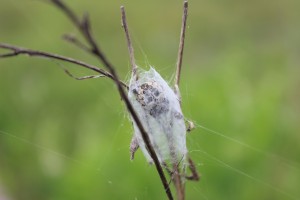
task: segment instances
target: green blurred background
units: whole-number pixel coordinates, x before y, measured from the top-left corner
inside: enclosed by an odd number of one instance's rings
[[[300,0],[256,0],[250,1],[226,0],[190,0],[190,6],[181,87],[184,114],[197,124],[197,129],[187,136],[188,148],[202,177],[200,182],[186,182],[187,199],[239,200],[244,199],[266,199],[279,200],[300,199],[300,65]],[[82,81],[75,81],[62,72],[62,65],[80,77],[92,73],[71,65],[50,60],[21,57],[0,60],[0,200],[40,200],[149,199],[167,199],[154,167],[148,165],[140,151],[132,163],[129,159],[129,147],[132,131],[126,110],[111,80],[105,78]],[[125,5],[136,52],[137,63],[141,66],[153,65],[169,81],[174,75],[182,11],[182,0],[175,0],[85,1],[67,0],[68,4],[79,14],[89,11],[97,40],[108,57],[115,66],[123,80],[128,80],[130,67],[125,39],[120,24],[120,5]],[[60,39],[63,33],[79,34],[66,18],[56,8],[39,0],[0,0],[0,41],[69,56],[97,65],[97,60]],[[219,133],[211,132],[201,126],[214,130]]]

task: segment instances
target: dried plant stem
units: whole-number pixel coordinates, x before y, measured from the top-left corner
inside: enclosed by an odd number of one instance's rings
[[[120,82],[114,66],[110,63],[98,46],[92,34],[89,20],[86,14],[82,22],[78,19],[74,13],[60,0],[51,0],[54,4],[64,12],[79,30],[85,38],[90,46],[92,53],[101,61],[111,74],[116,85],[119,91],[121,97],[124,101],[128,110],[139,129],[147,149],[150,155],[153,160],[163,185],[166,193],[169,199],[170,200],[174,200],[166,178],[157,156],[154,150],[149,137],[142,124],[132,105],[129,100],[126,93],[122,86],[122,83]]]
[[[88,79],[99,78],[104,77],[104,75],[93,75],[81,77],[76,77],[72,74],[66,69],[64,69],[65,73],[70,76],[70,77],[75,79],[78,80],[84,80]]]
[[[173,178],[173,182],[175,186],[177,195],[177,199],[180,200],[184,200],[185,198],[185,191],[184,184],[181,178],[181,173],[179,169],[179,167],[176,163],[174,164],[173,165],[173,169],[174,173]]]
[[[181,103],[181,98],[179,86],[180,81],[182,64],[184,47],[185,41],[185,36],[187,20],[188,12],[188,1],[184,1],[183,8],[182,25],[181,27],[180,40],[178,53],[176,67],[175,86],[175,92],[177,96],[180,103]],[[173,181],[176,189],[177,195],[178,200],[184,200],[185,198],[185,185],[180,175],[180,170],[178,165],[173,165],[174,176]]]
[[[129,51],[130,61],[132,68],[132,72],[133,76],[136,76],[137,74],[137,67],[135,63],[134,50],[129,33],[126,17],[125,9],[124,6],[121,6],[122,22],[122,26],[124,29],[127,41],[128,51]]]
[[[196,167],[194,163],[191,158],[188,158],[189,166],[190,170],[191,170],[192,174],[193,175],[189,176],[184,177],[189,180],[198,181],[199,181],[200,178],[198,173],[197,172]]]
[[[75,59],[59,55],[46,52],[29,49],[24,48],[15,46],[8,44],[0,43],[0,48],[9,50],[14,52],[4,54],[0,54],[0,58],[5,58],[17,56],[22,54],[31,56],[35,57],[39,57],[46,58],[54,59],[70,63],[89,69],[99,73],[102,75],[111,79],[113,79],[113,76],[108,72],[95,66],[91,65]],[[125,88],[129,88],[128,87],[125,82],[120,81],[121,85],[125,87]]]
[[[88,53],[92,53],[90,48],[88,47],[80,41],[74,36],[68,34],[64,34],[66,35],[63,35],[63,39],[66,41],[70,42],[71,43],[80,49],[87,52]]]
[[[179,46],[176,68],[175,86],[175,91],[180,100],[181,99],[180,95],[179,86],[181,74],[182,63],[183,59],[183,55],[185,40],[185,36],[188,12],[188,1],[184,1],[183,11],[182,22],[180,37],[180,41]]]

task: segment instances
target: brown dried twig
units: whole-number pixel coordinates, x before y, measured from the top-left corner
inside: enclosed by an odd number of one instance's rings
[[[200,177],[198,173],[197,172],[196,167],[194,163],[191,158],[188,158],[189,166],[190,170],[191,170],[192,174],[193,175],[189,176],[184,177],[189,180],[198,181],[200,180]]]
[[[105,76],[103,75],[92,75],[80,77],[76,77],[72,74],[66,69],[64,69],[65,73],[70,76],[70,77],[75,79],[78,80],[83,80],[95,78],[100,78]]]
[[[102,75],[111,79],[113,79],[113,76],[108,72],[95,66],[86,63],[72,58],[66,57],[59,55],[46,52],[19,47],[8,44],[0,43],[0,48],[12,51],[12,52],[4,54],[0,54],[0,58],[5,58],[17,56],[22,54],[25,55],[30,55],[28,56],[47,58],[54,59],[70,63],[89,69],[99,73]],[[128,88],[127,84],[121,81],[120,82],[123,87]]]
[[[180,103],[181,105],[181,98],[179,86],[181,74],[182,63],[183,59],[183,55],[185,40],[185,36],[187,20],[188,12],[188,1],[186,0],[183,5],[183,10],[182,23],[180,36],[180,40],[178,52],[176,67],[176,71],[175,82],[174,90],[177,96]],[[178,166],[174,165],[173,167],[174,175],[173,181],[176,188],[177,193],[178,197],[179,200],[184,200],[185,198],[185,185],[180,176],[180,170]]]
[[[94,39],[93,34],[92,36],[90,21],[87,13],[86,12],[82,19],[81,19],[61,0],[48,0],[50,1],[65,14],[80,32],[85,39],[89,46],[90,47],[85,47],[88,51],[98,58],[106,66],[110,65],[110,64],[102,52]]]
[[[125,9],[124,6],[121,6],[122,22],[122,26],[124,29],[127,41],[128,51],[129,51],[130,61],[132,68],[132,75],[135,76],[137,75],[137,67],[135,63],[134,50],[129,33],[126,17]]]
[[[60,0],[51,0],[55,5],[63,11],[73,23],[81,33],[86,40],[90,47],[91,51],[104,65],[112,75],[115,83],[119,91],[121,97],[124,101],[128,110],[139,129],[147,149],[150,155],[153,160],[167,195],[170,200],[174,199],[173,198],[172,194],[162,168],[160,164],[157,156],[154,150],[149,137],[142,124],[132,105],[129,100],[124,90],[113,65],[110,63],[97,44],[92,34],[91,29],[90,22],[88,16],[89,15],[85,15],[82,21],[73,13],[71,9],[70,9]]]
[[[182,64],[183,58],[183,54],[185,42],[185,36],[187,20],[188,12],[188,1],[184,1],[183,12],[182,20],[182,24],[180,36],[180,40],[178,54],[176,68],[175,86],[175,91],[180,100],[181,100],[179,86],[180,81]]]
[[[158,158],[151,144],[150,139],[148,135],[143,127],[141,122],[131,104],[124,90],[123,86],[128,87],[124,82],[120,81],[114,67],[107,59],[98,46],[94,39],[90,30],[89,20],[86,14],[82,22],[82,23],[72,11],[60,0],[51,0],[51,2],[63,11],[80,31],[86,39],[90,46],[90,52],[98,58],[104,65],[108,69],[110,73],[96,67],[74,59],[65,57],[55,54],[34,50],[28,49],[7,44],[0,43],[0,48],[10,50],[14,52],[4,54],[0,54],[0,58],[4,58],[17,56],[22,54],[26,54],[30,56],[49,58],[55,59],[75,64],[89,69],[95,71],[112,79],[113,79],[116,84],[119,91],[120,95],[124,101],[129,112],[139,128],[145,144],[154,162],[159,175],[169,200],[173,200],[172,194],[162,168],[160,165]]]
[[[66,41],[71,43],[80,49],[82,49],[82,50],[87,52],[88,53],[92,53],[90,48],[88,47],[80,41],[74,36],[68,34],[64,34],[66,35],[63,35],[63,39]]]

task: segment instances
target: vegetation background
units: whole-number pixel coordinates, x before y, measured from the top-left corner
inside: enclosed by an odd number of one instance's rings
[[[223,200],[266,199],[279,200],[300,199],[300,78],[300,0],[254,0],[250,1],[190,0],[189,16],[181,86],[184,112],[187,118],[194,120],[199,128],[187,135],[188,147],[202,177],[201,182],[186,182],[186,199],[208,199]],[[138,152],[134,162],[129,161],[129,145],[132,134],[132,128],[122,102],[112,81],[104,78],[77,82],[64,74],[61,65],[79,76],[92,74],[76,66],[43,59],[23,57],[0,59],[0,200],[65,200],[124,199],[166,199],[165,194],[155,169],[147,164],[142,154]],[[174,74],[182,12],[182,0],[121,1],[65,0],[79,14],[89,12],[95,33],[102,48],[117,69],[123,80],[128,80],[130,68],[125,38],[120,23],[120,5],[125,5],[130,29],[137,55],[137,63],[144,68],[152,64],[166,79],[171,80]],[[63,33],[79,34],[62,13],[49,4],[39,0],[0,0],[0,41],[69,56],[101,66],[94,58],[60,39]],[[221,135],[205,130],[202,126],[218,131]]]

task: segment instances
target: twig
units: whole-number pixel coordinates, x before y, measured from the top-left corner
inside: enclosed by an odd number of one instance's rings
[[[176,72],[175,83],[175,91],[179,98],[180,99],[179,85],[180,81],[181,72],[183,56],[184,46],[185,42],[185,38],[186,24],[188,12],[188,1],[184,1],[183,12],[182,20],[182,24],[180,36],[180,40],[178,53],[177,62]]]
[[[4,58],[16,56],[23,54],[29,55],[30,56],[37,57],[50,58],[67,62],[78,65],[85,68],[92,70],[101,74],[102,75],[111,79],[113,79],[113,76],[108,72],[95,66],[88,64],[78,60],[72,58],[66,57],[59,55],[46,52],[29,49],[24,48],[15,46],[8,44],[0,43],[0,48],[9,50],[13,51],[13,52],[5,54],[0,54],[0,58]],[[129,88],[128,87],[125,82],[120,81],[121,85],[125,87],[125,88]]]
[[[81,77],[76,77],[66,69],[64,69],[65,73],[72,78],[76,79],[77,80],[81,80],[92,79],[104,77],[104,75],[93,75]]]
[[[84,37],[90,46],[90,52],[99,58],[100,52],[101,52],[98,46],[93,38],[91,34],[90,25],[88,16],[87,12],[84,16],[82,20],[78,18],[74,12],[61,0],[50,0],[53,4],[63,12],[75,26],[81,33]]]
[[[63,1],[59,0],[49,0],[53,3],[65,13],[72,22],[77,26],[81,26],[81,22],[80,21],[77,17],[75,13],[64,4]]]
[[[155,164],[156,168],[158,172],[166,193],[169,199],[174,200],[166,178],[157,156],[154,150],[149,137],[142,124],[132,105],[129,100],[115,70],[115,68],[108,60],[100,49],[95,40],[91,32],[91,28],[88,16],[85,15],[82,22],[78,19],[74,13],[60,0],[51,0],[54,4],[64,12],[70,19],[79,30],[85,38],[90,46],[93,54],[101,61],[108,70],[113,77],[113,79],[119,91],[121,97],[124,101],[128,110],[132,116],[140,131],[145,144],[148,151]]]
[[[93,53],[91,51],[91,49],[81,42],[75,37],[71,35],[67,34],[65,34],[64,36],[63,34],[63,39],[66,40],[66,41],[71,43],[77,47],[89,53]]]
[[[186,0],[183,5],[183,10],[182,23],[180,36],[180,40],[178,53],[176,67],[175,87],[174,90],[177,96],[180,103],[181,103],[181,98],[179,86],[181,73],[182,64],[184,47],[185,41],[185,36],[186,26],[188,11],[188,1]],[[173,167],[173,171],[175,171],[174,177],[173,181],[176,188],[177,195],[179,200],[184,200],[185,198],[185,186],[184,182],[182,182],[180,175],[180,170],[178,166],[174,165]]]
[[[189,180],[198,181],[199,181],[200,177],[198,173],[197,172],[195,165],[191,158],[188,158],[189,166],[190,170],[191,170],[192,174],[193,175],[189,176],[184,177]]]
[[[132,72],[133,76],[135,76],[137,75],[136,71],[137,73],[137,67],[135,63],[134,51],[131,40],[129,33],[126,17],[126,15],[124,6],[121,6],[122,22],[122,26],[124,29],[127,41],[128,51],[129,51],[130,61],[132,68]]]

